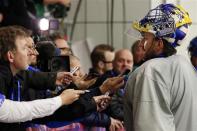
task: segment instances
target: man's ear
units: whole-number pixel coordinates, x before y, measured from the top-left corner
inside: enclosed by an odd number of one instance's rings
[[[157,42],[156,50],[158,51],[162,51],[164,47],[163,42],[160,38]]]
[[[10,63],[13,63],[14,61],[14,53],[12,51],[8,51],[7,54],[7,58]]]
[[[98,67],[101,69],[105,68],[104,67],[104,62],[103,61],[99,61],[98,63]]]

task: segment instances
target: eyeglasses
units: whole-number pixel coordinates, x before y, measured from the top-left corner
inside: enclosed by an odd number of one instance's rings
[[[113,62],[111,61],[102,61],[106,64],[111,64]]]
[[[65,52],[69,54],[72,54],[72,52],[70,48],[64,47],[62,48],[58,48],[63,52]]]
[[[34,44],[31,46],[27,46],[28,49],[32,50],[36,50],[36,45]]]

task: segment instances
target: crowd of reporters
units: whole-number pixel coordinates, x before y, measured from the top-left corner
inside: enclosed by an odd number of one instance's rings
[[[114,48],[106,44],[101,44],[95,47],[91,53],[90,58],[92,62],[92,67],[88,74],[84,73],[81,66],[79,58],[75,56],[64,37],[59,33],[50,34],[42,40],[36,41],[31,37],[34,30],[30,30],[18,25],[6,26],[0,27],[0,123],[1,130],[26,130],[35,129],[39,130],[42,126],[48,129],[48,130],[61,128],[65,130],[73,128],[68,125],[74,125],[79,126],[79,130],[91,130],[95,129],[115,131],[115,130],[124,131],[124,120],[123,99],[125,92],[125,85],[128,78],[128,73],[130,73],[145,62],[145,52],[139,40],[134,43],[131,49],[131,51],[127,49],[120,49],[114,52]],[[197,40],[195,37],[190,43],[188,50],[191,57],[191,61],[196,70],[197,66]],[[77,67],[77,68],[73,73],[72,71]]]

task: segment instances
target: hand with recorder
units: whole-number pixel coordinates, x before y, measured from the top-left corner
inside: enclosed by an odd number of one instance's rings
[[[100,87],[100,92],[101,90],[102,94],[105,94],[107,92],[113,91],[112,92],[118,89],[124,85],[124,77],[123,76],[119,76],[117,77],[113,77],[106,79]]]
[[[67,89],[63,91],[60,95],[62,101],[62,105],[67,105],[71,104],[75,101],[79,99],[80,95],[85,93],[85,91],[81,90]]]
[[[73,76],[72,73],[68,72],[59,72],[57,73],[56,82],[55,81],[56,85],[62,85],[66,86],[70,84],[73,80]]]
[[[92,79],[86,80],[87,74],[85,74],[82,72],[81,71],[80,67],[79,66],[75,66],[70,72],[73,76],[73,82],[77,87],[79,89],[83,90],[87,89],[91,86],[96,82],[96,78]]]

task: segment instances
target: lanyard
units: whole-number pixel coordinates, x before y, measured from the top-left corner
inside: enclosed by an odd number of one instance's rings
[[[34,67],[30,66],[28,66],[27,70],[37,72],[41,71],[40,70]]]
[[[4,95],[0,93],[0,108],[3,103],[5,99],[5,96]]]
[[[11,93],[11,98],[9,99],[17,101],[20,101],[20,93],[21,87],[20,82],[21,81],[17,80],[17,100],[15,98],[15,94],[16,96],[14,88],[12,88]]]
[[[20,101],[20,88],[21,88],[19,80],[17,82],[17,86],[18,96],[18,100],[16,101]]]

